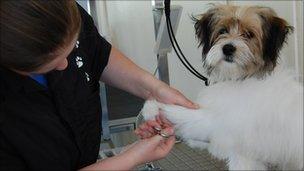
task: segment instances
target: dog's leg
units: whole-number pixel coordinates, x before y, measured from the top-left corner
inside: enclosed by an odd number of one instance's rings
[[[161,104],[155,100],[147,100],[144,105],[141,111],[141,113],[143,116],[145,120],[154,120],[156,115],[160,114],[159,113],[159,109]]]
[[[208,136],[210,132],[210,124],[215,124],[210,122],[209,116],[206,111],[189,109],[179,106],[175,105],[166,105],[158,102],[154,100],[147,100],[141,112],[145,120],[154,120],[156,115],[158,115],[160,110],[163,115],[171,122],[173,123],[175,128],[179,130],[179,134],[191,147],[195,147],[206,148],[208,143]]]
[[[161,103],[160,103],[155,100],[147,100],[144,105],[141,111],[142,115],[143,115],[145,120],[151,120],[155,119],[155,116],[159,114],[160,109],[165,116],[167,118],[174,124],[188,123],[189,122],[196,121],[202,117],[199,110],[188,109],[180,106],[174,105],[168,105]]]
[[[235,155],[231,157],[229,157],[229,161],[228,166],[229,164],[229,170],[267,170],[267,168],[263,163],[263,162],[248,158],[244,157],[240,155]]]
[[[198,110],[190,109],[179,106],[173,105],[162,105],[160,108],[160,112],[171,122],[175,125],[174,126],[178,131],[178,133],[187,144],[192,147],[206,148],[209,143],[208,140],[209,141],[208,137],[210,134],[210,130],[213,128],[209,125],[216,123],[211,123],[211,117],[210,119],[211,114],[208,114],[207,110],[200,109]]]
[[[161,105],[160,108],[161,113],[166,117],[169,121],[178,126],[184,124],[190,123],[197,122],[200,120],[204,117],[202,111],[203,110],[199,110],[189,109],[181,106],[173,105]]]

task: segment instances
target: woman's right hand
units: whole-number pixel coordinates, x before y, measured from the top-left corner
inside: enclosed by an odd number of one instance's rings
[[[172,126],[164,123],[163,120],[157,119],[158,123],[155,123],[146,124],[145,128],[138,132],[144,136],[140,137],[143,138],[132,144],[123,151],[118,155],[100,161],[91,165],[85,167],[80,170],[85,170],[125,170],[130,170],[134,169],[138,165],[160,159],[166,156],[170,151],[175,144],[175,140],[174,131]],[[163,126],[160,128],[163,128],[162,133],[171,136],[167,139],[155,133],[151,134],[147,133],[151,128],[152,125],[156,126]]]
[[[172,135],[167,139],[166,139],[159,135],[155,135],[151,137],[140,140],[129,146],[126,150],[115,156],[101,160],[91,165],[85,167],[79,170],[85,171],[110,170],[134,170],[135,166],[163,158],[168,154],[174,145],[175,141],[175,136],[173,136],[173,128],[163,130],[166,135]]]
[[[159,135],[155,135],[151,137],[139,140],[139,141],[134,144],[125,151],[123,155],[133,158],[134,161],[136,165],[138,165],[156,160],[163,158],[168,154],[173,147],[175,143],[175,139],[174,132],[172,127],[169,127],[162,130],[166,135],[170,135],[169,139],[168,137],[167,139]]]

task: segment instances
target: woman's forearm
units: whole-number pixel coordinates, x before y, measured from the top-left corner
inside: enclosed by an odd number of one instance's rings
[[[123,55],[123,54],[113,47],[111,51],[107,67],[105,69],[102,75],[102,79],[105,83],[124,90],[129,92],[135,95],[145,99],[149,98],[151,91],[154,91],[158,87],[165,84],[157,79],[150,73],[142,69],[135,64],[129,59]]]
[[[131,170],[137,166],[138,164],[135,160],[126,153],[122,153],[113,157],[102,160],[99,161],[93,164],[83,168],[78,171],[90,171],[109,170]]]

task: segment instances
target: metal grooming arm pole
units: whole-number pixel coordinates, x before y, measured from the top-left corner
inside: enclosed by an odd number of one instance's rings
[[[166,25],[166,22],[165,15],[163,15],[164,11],[164,5],[163,0],[152,0],[152,5],[153,7],[152,14],[153,12],[154,22],[155,37],[156,43],[154,49],[154,51],[157,55],[158,63],[159,79],[168,84],[170,84],[169,78],[168,61],[168,55],[166,55],[172,51],[172,45],[170,41]],[[174,33],[176,33],[176,32],[181,15],[182,11],[182,7],[181,6],[173,5],[175,6],[171,6],[171,17],[172,25]]]
[[[168,64],[167,53],[161,53],[163,54],[158,53],[157,55],[158,63],[157,62],[158,69],[159,79],[168,84],[169,86],[170,82],[169,75]],[[159,29],[163,12],[164,7],[162,1],[157,0],[153,0],[154,2],[152,13],[153,13],[154,25],[155,36],[155,40],[157,40]]]
[[[99,80],[100,87],[100,91],[101,105],[100,103],[102,110],[101,117],[102,131],[103,139],[106,140],[110,140],[111,138],[110,133],[109,120],[109,116],[107,104],[106,87],[104,83],[100,81]],[[96,8],[96,0],[91,0],[87,2],[89,3],[89,5],[90,13],[92,17],[93,18],[96,25],[98,25],[97,15]]]

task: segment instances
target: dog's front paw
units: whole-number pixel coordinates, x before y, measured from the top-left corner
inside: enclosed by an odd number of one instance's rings
[[[142,114],[144,118],[144,120],[155,120],[155,118],[159,113],[159,109],[160,103],[155,100],[147,100],[144,105],[141,111]]]

